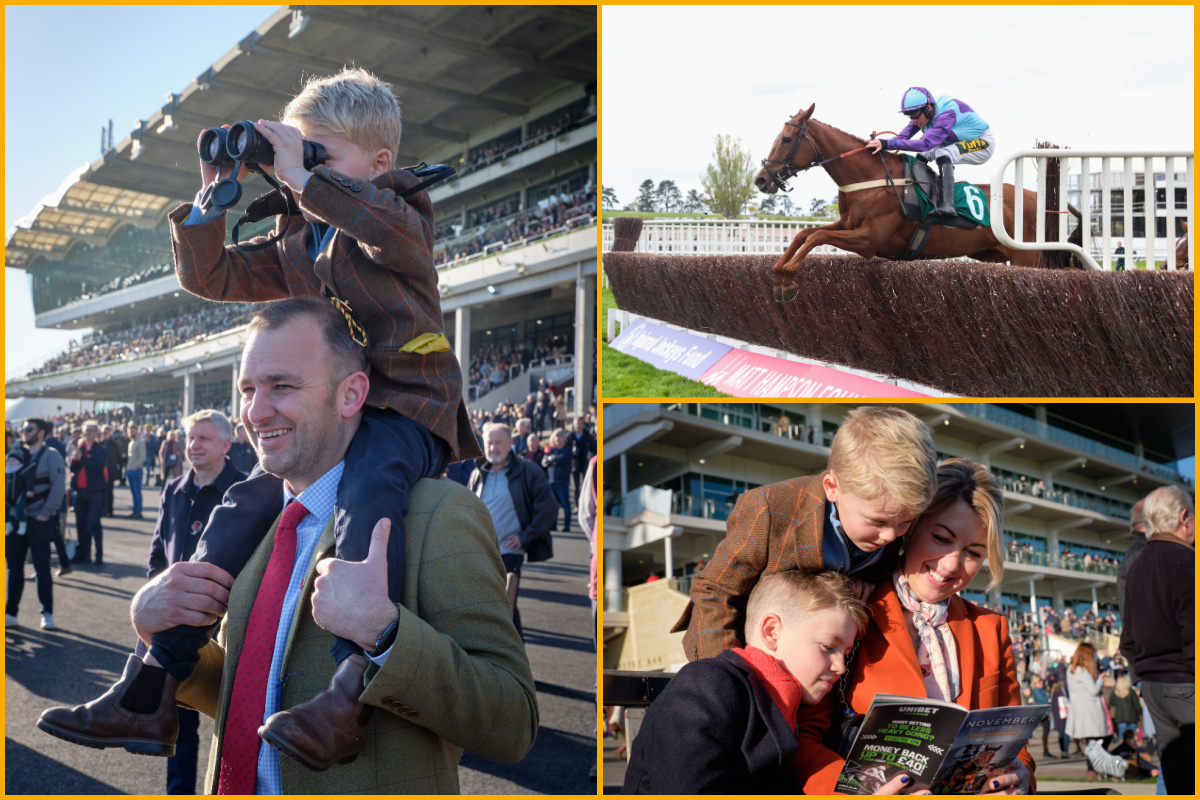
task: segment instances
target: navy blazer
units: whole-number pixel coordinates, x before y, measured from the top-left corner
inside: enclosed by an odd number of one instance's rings
[[[220,504],[228,488],[246,477],[226,459],[224,467],[212,484],[196,487],[194,470],[168,481],[161,494],[158,518],[152,541],[148,565],[148,578],[152,579],[172,564],[190,559],[202,532],[214,508]]]
[[[789,784],[786,766],[798,745],[794,729],[770,697],[764,684],[745,659],[728,649],[717,656],[694,661],[681,668],[650,707],[632,746],[622,794],[769,794],[796,793]]]

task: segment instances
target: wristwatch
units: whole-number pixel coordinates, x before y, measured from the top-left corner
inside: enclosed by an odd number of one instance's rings
[[[392,622],[381,634],[376,641],[374,650],[366,654],[371,658],[378,658],[385,654],[394,644],[397,635],[399,619]]]

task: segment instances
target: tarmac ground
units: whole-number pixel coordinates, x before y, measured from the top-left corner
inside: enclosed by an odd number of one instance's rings
[[[38,628],[39,606],[31,563],[25,566],[27,578],[18,617],[20,627],[5,630],[5,794],[164,794],[166,759],[128,754],[122,749],[98,750],[75,745],[37,730],[36,718],[49,706],[81,704],[97,697],[118,679],[136,642],[127,611],[133,594],[144,584],[160,489],[144,490],[144,521],[124,519],[132,511],[129,489],[116,486],[114,517],[104,517],[104,565],[76,567],[72,574],[54,580],[55,632]],[[589,775],[596,762],[595,699],[596,660],[588,588],[589,544],[576,523],[570,532],[555,533],[553,560],[523,567],[519,602],[527,649],[536,682],[541,726],[533,748],[518,764],[500,764],[465,752],[459,766],[463,794],[595,794],[595,778]],[[212,720],[201,716],[199,781],[202,785],[212,732]],[[72,513],[67,538],[75,537]]]

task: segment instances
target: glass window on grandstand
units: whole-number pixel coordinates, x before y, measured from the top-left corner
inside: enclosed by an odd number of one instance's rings
[[[574,194],[583,190],[589,183],[588,169],[584,167],[573,172],[553,178],[540,184],[530,187],[527,192],[526,208],[538,207],[544,209],[550,205],[556,198],[565,201]]]

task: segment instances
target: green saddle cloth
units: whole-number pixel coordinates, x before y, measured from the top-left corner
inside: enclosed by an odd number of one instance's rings
[[[983,191],[976,186],[966,182],[957,182],[954,188],[955,208],[959,216],[983,226],[990,226],[988,199]],[[918,196],[922,220],[928,219],[934,208],[934,204],[919,184],[915,182],[914,186]],[[912,162],[917,162],[914,156],[906,156]]]

